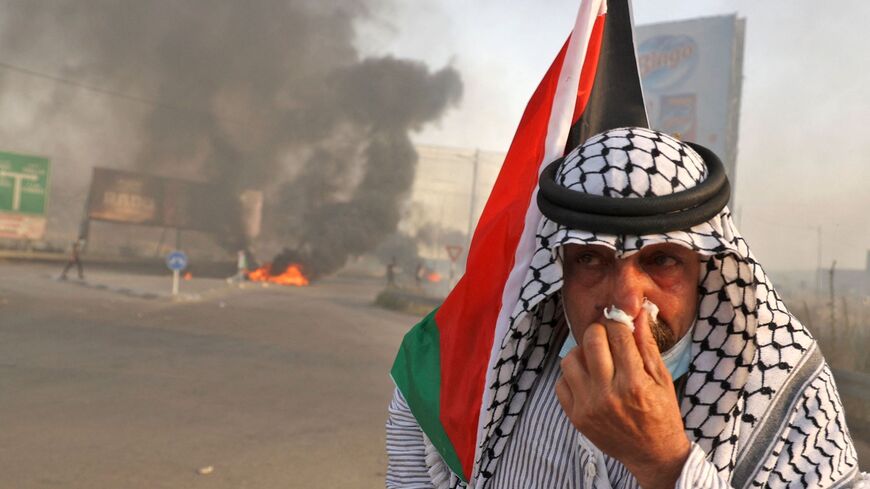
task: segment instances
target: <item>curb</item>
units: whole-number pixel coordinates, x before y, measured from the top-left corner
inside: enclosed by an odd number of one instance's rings
[[[220,292],[233,290],[229,288],[214,288],[198,293],[181,293],[177,296],[173,296],[168,293],[159,293],[144,291],[122,286],[114,286],[77,279],[64,279],[54,276],[47,276],[52,280],[62,283],[66,283],[95,290],[111,292],[130,297],[147,300],[165,300],[171,302],[198,302],[209,296],[217,295],[216,292]]]

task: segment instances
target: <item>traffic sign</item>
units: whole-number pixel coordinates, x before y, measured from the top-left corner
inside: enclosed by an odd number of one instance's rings
[[[45,214],[48,191],[48,184],[50,167],[48,159],[40,157],[0,152],[0,210],[5,212],[41,216]]]
[[[168,254],[166,258],[166,263],[168,268],[173,271],[179,271],[183,270],[187,268],[188,262],[188,257],[184,252],[175,250]]]
[[[461,255],[463,250],[463,246],[457,245],[446,245],[445,247],[447,251],[449,257],[451,261],[455,263]]]

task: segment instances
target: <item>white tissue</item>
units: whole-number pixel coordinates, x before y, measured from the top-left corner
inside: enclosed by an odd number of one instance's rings
[[[623,311],[615,306],[611,306],[610,309],[605,307],[603,313],[605,318],[624,324],[633,332],[635,328],[633,322],[633,318]]]
[[[645,297],[641,307],[649,314],[652,321],[656,321],[658,316],[659,310],[658,306],[650,301]]]
[[[604,308],[603,314],[605,318],[624,324],[633,332],[635,328],[634,323],[634,319],[622,310],[613,305],[609,308]],[[653,303],[646,298],[645,297],[641,307],[650,315],[650,317],[653,321],[657,320],[659,310],[658,306]]]

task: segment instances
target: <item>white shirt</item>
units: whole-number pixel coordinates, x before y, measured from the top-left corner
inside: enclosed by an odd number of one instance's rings
[[[583,456],[585,438],[575,429],[562,409],[555,394],[555,384],[561,373],[557,355],[552,354],[535,386],[493,477],[487,487],[491,489],[591,489],[601,487],[632,489],[639,487],[633,475],[618,461],[593,448],[596,457]],[[401,393],[396,389],[389,411],[387,426],[387,450],[389,458],[386,482],[387,489],[435,488],[426,459],[426,450],[423,434]],[[694,444],[676,486],[677,489],[701,488],[708,489],[728,488],[728,483],[719,478],[716,468],[705,459],[706,455],[700,447]]]

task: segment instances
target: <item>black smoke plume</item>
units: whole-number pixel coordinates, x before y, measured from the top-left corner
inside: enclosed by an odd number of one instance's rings
[[[135,124],[119,124],[119,130],[134,130],[138,148],[127,162],[83,161],[82,165],[119,166],[218,183],[223,191],[214,196],[213,209],[224,225],[218,239],[228,251],[247,246],[241,228],[237,196],[245,188],[265,191],[263,239],[282,241],[317,276],[340,268],[348,257],[371,250],[396,229],[401,207],[414,177],[417,156],[408,134],[437,119],[461,97],[462,86],[458,73],[451,67],[432,72],[422,63],[390,57],[362,58],[355,45],[356,23],[385,5],[376,0],[256,0],[251,2],[202,0],[151,0],[143,2],[98,0],[8,1],[0,2],[0,53],[15,53],[17,60],[30,60],[65,79],[122,95],[112,105],[115,118],[139,117]],[[79,109],[68,88],[44,106],[40,119]],[[0,73],[0,99],[16,96],[4,90]],[[129,108],[140,103],[139,116]]]

